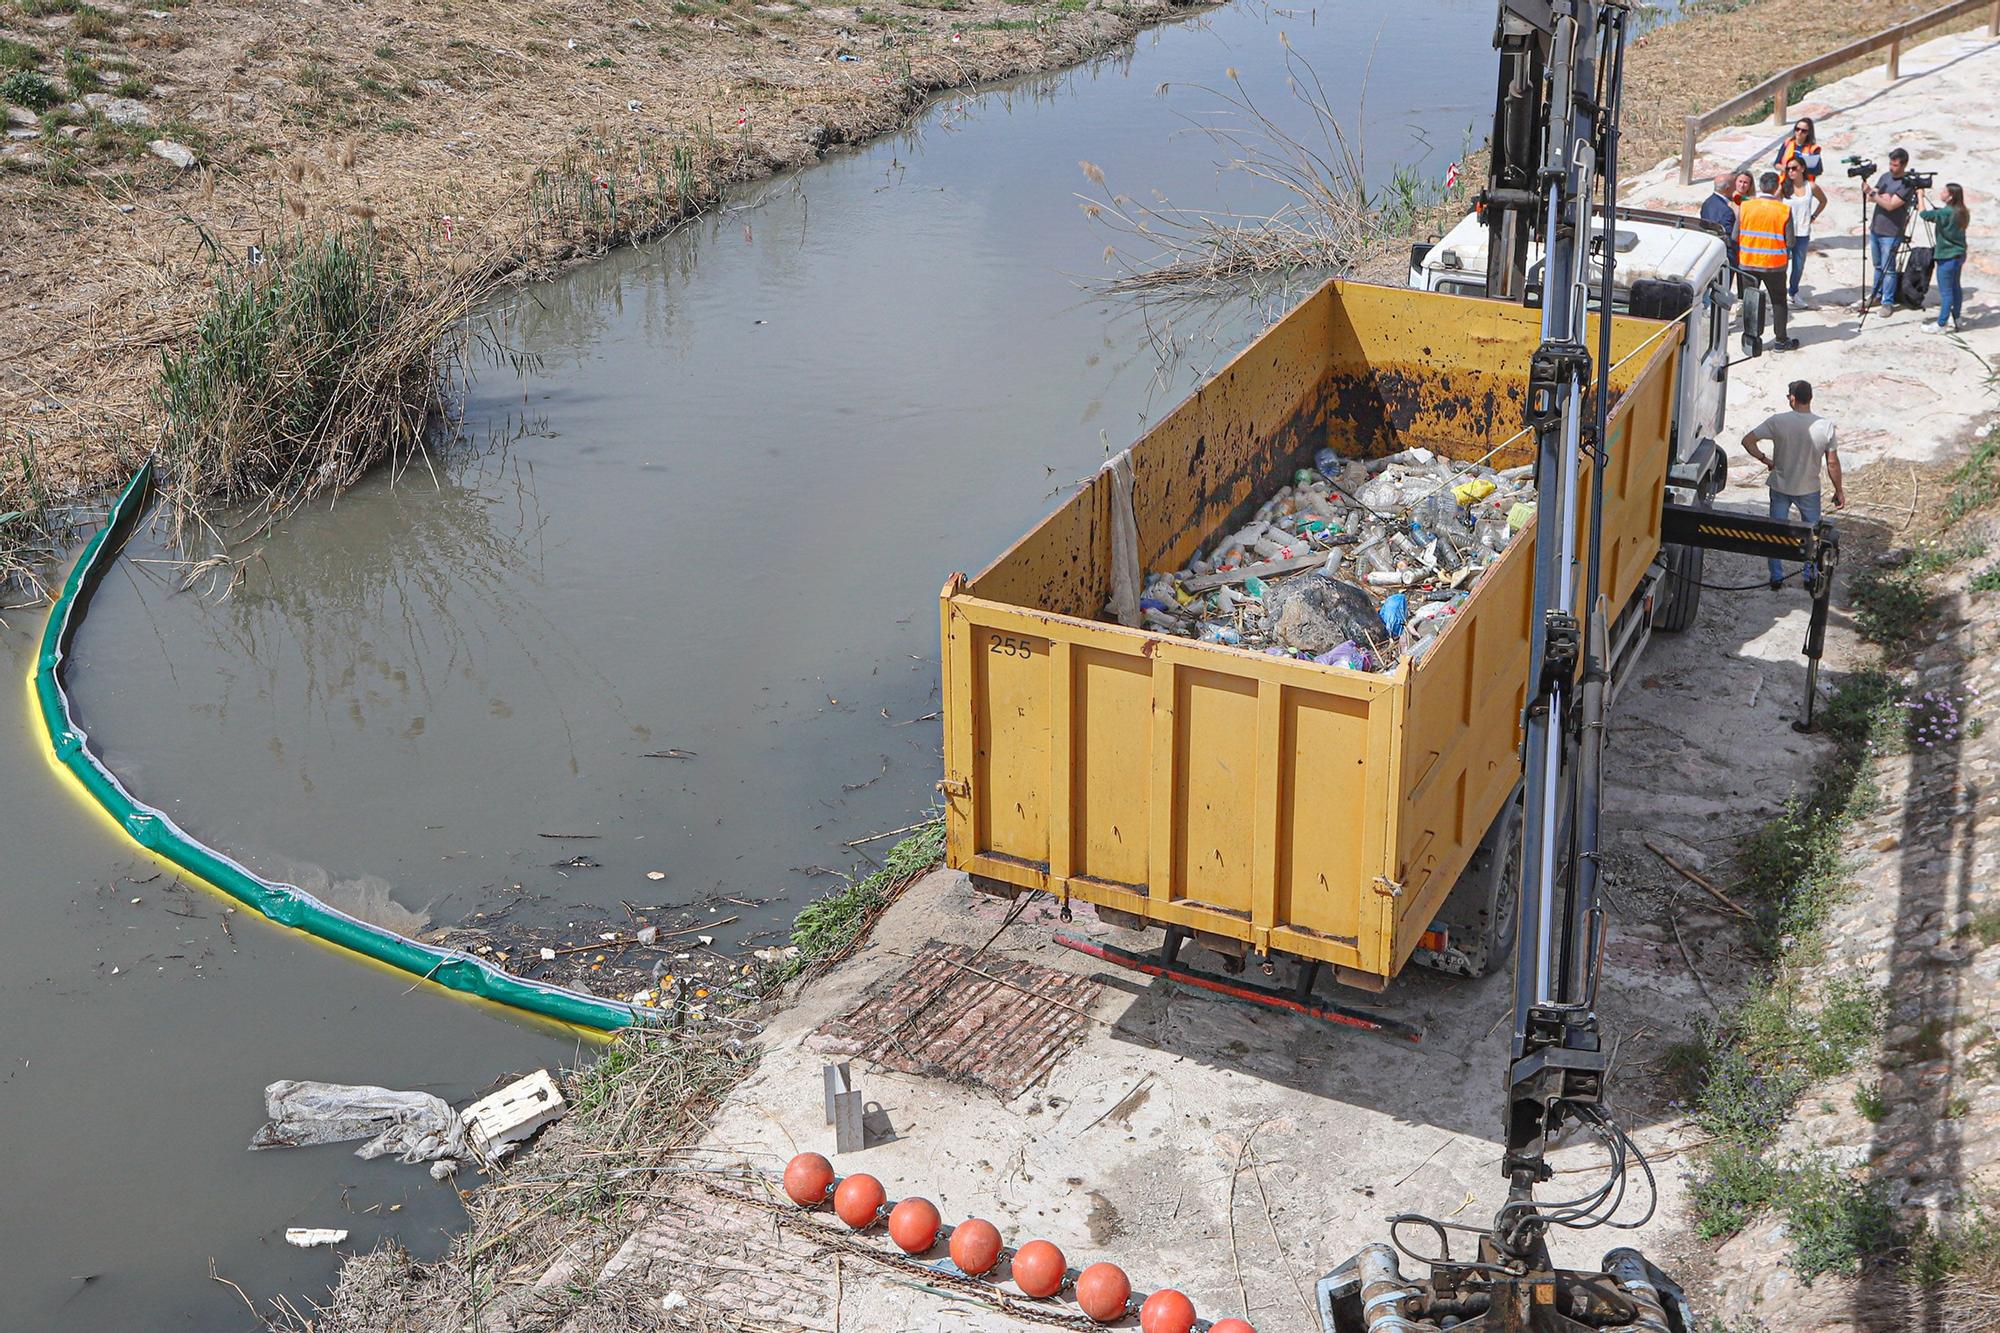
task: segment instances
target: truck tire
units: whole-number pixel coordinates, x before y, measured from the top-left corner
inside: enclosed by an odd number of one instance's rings
[[[1517,931],[1523,812],[1518,789],[1496,817],[1434,922],[1448,931],[1450,946],[1441,953],[1419,950],[1415,958],[1424,965],[1455,975],[1477,978],[1507,969]]]
[[[1662,581],[1665,603],[1654,619],[1654,628],[1666,632],[1683,632],[1695,623],[1699,612],[1705,563],[1705,548],[1669,544],[1661,549],[1666,574]],[[1702,509],[1712,508],[1714,498],[1723,483],[1714,474],[1704,478],[1696,493],[1695,506]]]
[[[1665,571],[1663,582],[1665,606],[1655,615],[1654,628],[1666,632],[1683,632],[1695,623],[1699,613],[1706,552],[1702,548],[1671,545],[1662,549]]]

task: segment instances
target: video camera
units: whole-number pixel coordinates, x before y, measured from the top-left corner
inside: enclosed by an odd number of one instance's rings
[[[1878,164],[1873,160],[1863,158],[1858,155],[1851,155],[1841,160],[1847,166],[1846,175],[1851,178],[1870,178],[1878,172]]]
[[[1906,170],[1901,180],[1914,191],[1928,191],[1934,188],[1935,173],[1919,173]]]

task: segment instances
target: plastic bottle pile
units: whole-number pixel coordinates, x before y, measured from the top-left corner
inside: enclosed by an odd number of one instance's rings
[[[1384,671],[1422,654],[1466,601],[1484,570],[1494,563],[1535,512],[1530,466],[1501,470],[1452,462],[1419,447],[1376,460],[1347,459],[1323,447],[1314,463],[1261,505],[1250,523],[1230,533],[1182,571],[1150,575],[1140,599],[1144,627],[1189,638],[1357,670]]]

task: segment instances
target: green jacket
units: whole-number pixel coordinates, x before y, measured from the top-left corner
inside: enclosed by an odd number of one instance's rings
[[[1938,261],[1964,257],[1967,252],[1967,241],[1965,229],[1959,222],[1956,210],[1948,207],[1936,207],[1921,211],[1920,217],[1932,224],[1935,233],[1934,256]]]

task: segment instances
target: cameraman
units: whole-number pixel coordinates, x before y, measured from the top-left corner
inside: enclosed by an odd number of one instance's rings
[[[1894,309],[1898,285],[1897,255],[1906,237],[1916,192],[1905,180],[1909,159],[1907,151],[1899,146],[1889,153],[1890,169],[1879,177],[1870,193],[1874,208],[1868,239],[1870,254],[1876,276],[1874,296],[1885,316]],[[1870,308],[1869,296],[1865,294],[1858,308],[1864,313]]]

